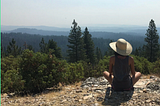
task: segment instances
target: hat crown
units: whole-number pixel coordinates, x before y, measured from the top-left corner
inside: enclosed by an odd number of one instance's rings
[[[132,52],[132,48],[131,44],[124,39],[121,38],[116,41],[118,42],[112,42],[109,44],[112,49],[119,54],[126,56],[130,54]]]
[[[117,44],[116,42],[116,47],[117,45],[118,49],[122,50],[126,50],[127,46],[127,41],[123,39],[118,39]]]

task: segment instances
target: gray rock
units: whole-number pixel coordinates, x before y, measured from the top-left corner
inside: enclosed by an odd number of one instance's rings
[[[82,92],[82,90],[76,90],[76,93],[78,93]]]
[[[152,82],[146,85],[148,86],[145,86],[153,91],[156,90],[160,90],[160,86],[156,83],[154,82]]]
[[[97,97],[97,101],[103,101],[104,99],[105,98],[99,97]]]
[[[151,79],[157,78],[154,76],[150,76],[150,80]]]

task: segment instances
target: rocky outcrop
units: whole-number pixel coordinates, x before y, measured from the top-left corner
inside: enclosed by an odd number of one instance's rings
[[[48,92],[48,94],[46,90],[44,94],[30,96],[22,97],[11,97],[10,95],[4,94],[2,95],[1,100],[1,104],[2,106],[6,106],[10,105],[10,106],[14,105],[19,106],[26,106],[24,105],[33,106],[57,106],[61,105],[68,106],[91,106],[112,105],[124,105],[128,106],[139,105],[144,105],[149,106],[160,105],[160,78],[153,76],[149,78],[145,77],[147,76],[142,76],[142,78],[135,84],[134,89],[133,91],[116,92],[112,90],[110,85],[108,81],[103,77],[96,78],[90,77],[83,81],[74,85],[69,85],[62,87],[62,90],[55,92]]]

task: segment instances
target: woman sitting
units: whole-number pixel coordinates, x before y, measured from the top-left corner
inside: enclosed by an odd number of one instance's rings
[[[109,82],[112,86],[113,90],[118,91],[125,91],[133,89],[133,85],[140,79],[141,75],[141,73],[139,72],[135,72],[134,64],[134,60],[132,56],[131,58],[129,55],[132,51],[132,47],[130,43],[123,39],[118,39],[117,42],[113,42],[109,44],[111,48],[115,51],[115,55],[110,58],[109,67],[109,72],[105,71],[103,73],[104,76]],[[131,75],[130,77],[130,73],[131,71]]]

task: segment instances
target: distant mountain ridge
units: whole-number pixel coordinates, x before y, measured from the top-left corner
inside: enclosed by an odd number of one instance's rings
[[[61,28],[57,27],[43,26],[11,26],[1,25],[1,31],[3,32],[15,30],[20,28],[24,28],[35,29],[40,30],[53,31],[68,31],[71,29],[69,28]]]
[[[10,31],[6,31],[8,32],[12,32],[19,33],[17,32],[24,33],[32,34],[45,35],[56,35],[60,36],[61,35],[68,36],[69,34],[69,32],[65,31],[51,31],[47,30],[49,31],[45,30],[40,30],[33,28],[20,28]]]
[[[142,31],[146,31],[148,28],[148,26],[143,26],[127,25],[99,25],[95,26],[97,25],[93,25],[91,26],[80,26],[82,31],[86,28],[84,27],[86,27],[90,30],[89,31],[95,32],[95,31],[110,32],[117,32],[115,33],[124,32],[130,32],[134,31],[132,32],[139,31],[137,32]],[[28,28],[41,30],[54,31],[68,31],[66,32],[70,31],[71,27],[69,26],[65,28],[61,27],[45,26],[15,26],[1,25],[1,30],[2,32],[7,31],[16,30],[14,29],[23,28]],[[160,34],[160,27],[157,27],[157,29],[159,32]]]
[[[25,33],[31,34],[46,35],[53,35],[62,36],[60,35],[68,36],[70,32],[70,29],[72,28],[60,28],[56,27],[42,26],[3,26],[2,24],[1,28],[1,32],[6,32],[8,33],[13,32],[18,33],[16,32]],[[114,34],[112,33],[118,34],[120,33],[125,35],[125,34],[129,35],[144,36],[145,36],[146,30],[148,29],[147,27],[139,26],[123,26],[115,27],[111,26],[113,27],[86,27],[88,28],[90,33],[91,33],[93,37],[98,37],[106,38],[105,36],[107,32],[107,34],[108,36],[110,32],[111,34],[112,35]],[[157,31],[160,35],[160,27],[159,28],[158,26]],[[81,27],[82,32],[84,31],[85,27]],[[97,34],[101,34],[99,35],[95,35],[95,33]]]
[[[41,35],[45,36],[50,35],[48,36],[54,35],[59,36],[63,35],[64,36],[68,36],[70,32],[68,31],[69,32],[65,31],[54,31],[40,30],[32,28],[19,28],[11,31],[7,31],[7,33],[12,33],[10,32],[17,33],[25,33],[35,35]],[[130,33],[125,32],[127,33],[121,32],[123,33],[108,32],[104,32],[98,31],[96,32],[91,32],[89,33],[93,36],[92,37],[98,38],[102,38],[109,39],[107,38],[118,39],[120,37],[127,39],[131,39],[132,37],[134,40],[134,36],[142,36],[145,34],[137,33],[128,32]]]

